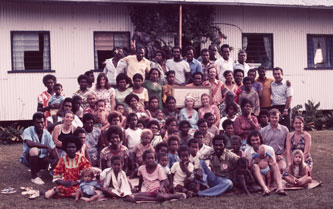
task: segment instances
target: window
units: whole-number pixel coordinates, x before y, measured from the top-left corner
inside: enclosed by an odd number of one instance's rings
[[[49,32],[39,32],[41,31],[36,32],[30,31],[32,32],[18,31],[11,31],[12,55],[12,70],[15,71],[41,70],[51,70],[50,61],[50,36]]]
[[[273,35],[271,34],[243,34],[242,39],[242,47],[247,53],[247,62],[249,63],[253,63],[257,66],[263,66],[267,68],[273,68]]]
[[[307,38],[307,46],[308,64],[308,68],[333,68],[333,35],[308,35]]]
[[[109,58],[113,57],[113,55],[112,51],[115,47],[119,47],[124,48],[124,47],[129,48],[130,40],[130,33],[128,32],[95,32],[94,35],[94,51],[95,69],[103,69],[104,67],[104,61]]]

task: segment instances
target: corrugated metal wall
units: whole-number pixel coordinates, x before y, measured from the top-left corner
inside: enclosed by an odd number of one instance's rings
[[[17,30],[37,31],[41,30],[50,31],[51,65],[52,70],[54,70],[59,83],[63,85],[65,94],[71,96],[74,91],[78,89],[78,85],[76,79],[78,75],[83,73],[88,70],[94,69],[94,48],[93,31],[134,31],[132,26],[126,5],[114,4],[51,3],[6,3],[0,2],[0,38],[1,42],[0,59],[0,87],[1,103],[0,120],[17,120],[30,119],[36,110],[37,104],[37,97],[45,88],[42,83],[42,79],[45,73],[8,73],[11,69],[11,54],[10,31]]]
[[[308,99],[312,99],[316,102],[321,102],[321,109],[333,109],[333,95],[325,91],[333,86],[332,82],[333,70],[305,70],[307,67],[307,34],[333,34],[333,14],[332,10],[303,9],[287,8],[244,7],[226,7],[220,6],[216,8],[216,17],[215,22],[221,26],[223,32],[228,38],[224,42],[229,44],[235,48],[232,54],[233,58],[237,58],[237,52],[242,46],[241,37],[242,33],[273,33],[273,45],[274,67],[278,66],[284,69],[286,78],[290,80],[294,89],[294,94],[292,106],[299,104],[303,105]],[[234,25],[235,26],[225,25],[225,23]],[[271,71],[267,74],[272,77]]]

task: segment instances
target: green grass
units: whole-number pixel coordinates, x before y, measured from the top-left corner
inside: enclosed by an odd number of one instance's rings
[[[320,131],[311,133],[313,139],[311,152],[314,162],[314,168],[313,175],[314,179],[323,182],[322,186],[311,190],[288,191],[288,197],[283,197],[273,194],[267,197],[263,197],[259,194],[255,194],[251,196],[239,195],[229,195],[213,198],[195,198],[172,202],[158,203],[145,203],[139,204],[129,203],[119,200],[109,200],[101,202],[86,203],[81,201],[78,203],[74,203],[73,199],[56,199],[46,200],[41,197],[31,201],[27,197],[20,194],[19,187],[24,186],[30,186],[40,190],[45,190],[52,187],[51,179],[46,173],[42,172],[42,179],[47,181],[46,185],[41,186],[37,186],[30,182],[30,173],[27,168],[20,164],[18,160],[22,152],[22,144],[12,145],[0,146],[0,189],[6,188],[10,186],[16,188],[19,192],[9,195],[0,194],[0,208],[59,208],[63,209],[72,208],[117,208],[117,209],[134,207],[139,209],[156,208],[177,208],[184,209],[207,208],[253,208],[258,209],[275,208],[279,209],[288,208],[307,208],[312,209],[333,208],[333,189],[332,170],[333,153],[331,150],[333,146],[333,141],[331,135],[333,135],[333,131]]]

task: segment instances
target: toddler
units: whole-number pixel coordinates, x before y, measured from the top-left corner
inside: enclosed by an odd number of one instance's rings
[[[163,142],[163,140],[160,134],[160,125],[158,121],[154,120],[150,120],[147,125],[147,129],[148,128],[152,131],[153,135],[153,140],[152,138],[151,145],[154,147],[156,147],[156,145],[162,142]]]
[[[158,123],[159,121],[160,127],[164,127],[165,123],[164,114],[162,110],[158,110],[157,113],[156,121],[157,119]]]
[[[179,137],[174,135],[173,135],[168,138],[168,148],[169,154],[168,152],[169,166],[170,169],[174,163],[180,161],[177,151],[179,146]]]
[[[49,105],[51,115],[56,115],[59,109],[62,102],[64,101],[65,97],[64,98],[62,91],[63,93],[62,85],[60,83],[56,83],[58,84],[55,84],[53,90],[54,88],[55,94],[51,96],[48,102],[48,107]]]
[[[98,200],[100,192],[97,192],[97,190],[100,190],[100,187],[97,181],[92,179],[94,178],[94,171],[90,168],[86,168],[86,169],[82,171],[82,181],[80,184],[79,189],[76,191],[75,198],[76,203],[80,198],[84,200],[85,201],[89,202],[93,201]]]
[[[106,104],[105,100],[101,99],[96,102],[97,107],[97,111],[95,113],[95,126],[101,128],[101,131],[105,130],[105,128],[108,124],[107,118],[108,118],[109,113],[106,109]]]
[[[265,180],[268,188],[270,188],[271,182],[271,178],[270,169],[269,165],[273,163],[274,161],[271,155],[267,152],[266,153],[266,149],[264,145],[260,145],[258,149],[258,153],[257,153],[253,155],[251,165],[254,164],[258,164],[261,174]]]
[[[133,165],[135,163],[139,165],[142,165],[143,161],[142,156],[145,150],[154,150],[153,145],[152,147],[151,142],[153,135],[152,131],[149,129],[143,129],[141,135],[141,143],[137,144],[133,149],[133,157],[132,161]]]

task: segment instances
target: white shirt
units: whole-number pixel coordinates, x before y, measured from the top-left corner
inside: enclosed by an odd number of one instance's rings
[[[254,154],[256,154],[256,152],[255,152],[253,147],[251,146],[247,146],[247,147],[245,151],[246,157],[250,162]],[[273,148],[272,147],[267,145],[262,145],[265,146],[266,152],[270,154],[274,160],[275,162],[276,160],[275,153]]]
[[[174,59],[168,59],[166,62],[166,67],[167,71],[171,71],[169,70],[175,71],[175,83],[179,85],[184,85],[186,80],[185,73],[190,73],[190,67],[188,63],[184,60],[178,61],[180,62],[175,62]]]
[[[138,128],[137,130],[132,130],[134,129],[127,128],[125,131],[125,136],[127,140],[128,146],[128,148],[131,152],[135,146],[141,142],[141,134],[142,130]]]
[[[244,76],[245,78],[248,74],[248,71],[252,68],[245,62],[244,61],[244,65],[240,63],[239,63],[237,60],[233,66],[234,71],[236,69],[242,69],[244,72]]]
[[[219,80],[221,80],[224,84],[225,80],[225,77],[224,79],[223,73],[227,70],[229,70],[233,72],[233,68],[234,62],[232,58],[230,56],[228,60],[224,60],[223,57],[222,57],[217,60],[216,61],[215,63],[217,67],[217,72]]]
[[[83,123],[82,122],[77,115],[74,115],[74,120],[72,121],[72,125],[76,127],[83,127]],[[53,118],[54,117],[51,116],[47,117],[47,122],[51,122],[52,124],[54,123]],[[58,117],[58,118],[56,122],[59,122],[63,120],[63,118],[59,116]]]
[[[119,59],[117,67],[114,66],[113,61],[114,58],[110,58],[105,61],[105,67],[103,71],[103,73],[105,73],[108,79],[110,85],[116,85],[116,78],[119,73],[123,73],[124,71],[118,67],[121,66],[121,62],[123,62],[124,61],[120,60]]]
[[[293,96],[293,91],[292,87],[288,87],[284,78],[280,83],[276,83],[276,81],[275,81],[271,84],[272,100],[272,104],[275,105],[285,105],[287,101],[288,97]]]
[[[186,173],[183,172],[180,166],[180,162],[176,162],[172,165],[171,172],[173,174],[174,174],[173,182],[173,186],[176,187],[178,185],[184,186],[184,180],[185,180],[187,176]],[[187,167],[188,171],[192,173],[194,169],[194,167],[192,163],[190,162]]]

